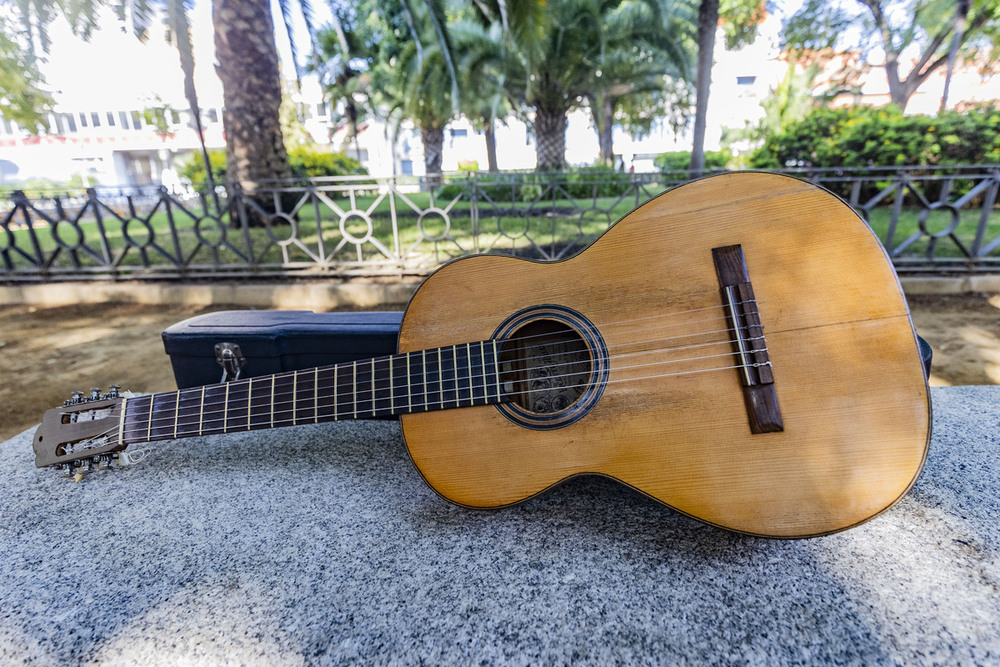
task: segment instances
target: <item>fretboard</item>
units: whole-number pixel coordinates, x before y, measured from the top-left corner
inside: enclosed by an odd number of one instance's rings
[[[499,343],[491,340],[456,345],[235,381],[126,399],[120,436],[126,444],[351,419],[381,418],[422,411],[459,408],[507,401],[498,376]]]

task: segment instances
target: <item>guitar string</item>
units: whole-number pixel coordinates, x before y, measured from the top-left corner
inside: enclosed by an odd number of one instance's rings
[[[425,386],[424,396],[439,394],[442,391],[455,394],[455,398],[448,398],[444,400],[430,401],[410,405],[409,411],[458,403],[464,400],[475,401],[474,396],[478,389],[485,393],[495,385],[492,381],[487,383],[490,376],[473,374],[471,380],[481,380],[480,385],[472,382],[467,386],[461,386],[457,383],[465,378],[439,378],[422,384]],[[165,410],[171,414],[153,418],[143,423],[142,428],[147,430],[162,428],[165,422],[167,426],[176,426],[175,430],[180,434],[180,427],[203,427],[206,416],[210,422],[215,420],[219,414],[227,414],[230,405],[221,400],[204,403],[214,408],[221,405],[223,409],[215,409],[202,412],[198,420],[176,420],[174,405],[165,406]],[[395,398],[386,396],[372,396],[371,398],[355,399],[348,410],[324,416],[337,419],[357,413],[366,413],[384,409]],[[333,403],[324,403],[322,397],[318,400],[305,400],[305,408],[294,408],[287,405],[287,397],[292,396],[292,392],[286,392],[281,409],[273,411],[275,418],[284,420],[289,414],[294,419],[299,410],[316,410],[337,405],[335,400]],[[680,359],[664,360],[617,367],[616,371],[696,361],[731,356],[735,355],[731,350],[721,354],[705,355]],[[551,380],[588,375],[593,371],[589,370],[545,376],[538,380]],[[590,381],[578,384],[536,389],[531,390],[535,392],[555,391],[579,387],[590,386]],[[313,392],[323,389],[330,389],[334,385],[321,383],[318,387],[313,388]],[[754,366],[769,365],[769,361],[761,364],[751,364],[731,366],[725,368],[739,368],[745,366]],[[242,404],[235,407],[240,420],[244,419]],[[372,394],[372,388],[370,384],[360,391],[364,393]],[[651,354],[659,351],[652,351],[633,353],[625,356],[635,356],[639,354]],[[443,388],[442,385],[449,382],[453,384],[453,388]],[[461,394],[469,391],[469,398],[462,398]],[[720,341],[711,345],[722,344],[733,341]],[[765,347],[755,351],[767,352]],[[640,380],[645,378],[632,378],[627,380]],[[221,427],[225,430],[229,427],[225,424]],[[702,371],[696,370],[687,372],[697,373]],[[510,382],[499,379],[500,383]],[[333,397],[324,397],[328,401]],[[247,401],[252,398],[248,394]],[[210,430],[219,427],[209,427]],[[648,377],[661,377],[657,375]]]
[[[702,373],[747,368],[758,368],[764,366],[770,366],[770,362],[741,364],[685,371],[647,375],[635,378],[623,378],[616,380],[608,380],[603,384],[607,385],[616,384],[668,377],[698,374]],[[103,444],[97,446],[105,446],[116,443],[117,439],[110,437],[119,431],[118,425],[93,437],[90,442],[96,442],[103,439]],[[140,444],[173,439],[173,436],[163,436],[148,440],[144,439],[125,443],[127,445]],[[535,390],[540,391],[560,390],[567,388],[590,386],[591,383],[582,383],[578,385]],[[227,429],[223,426],[217,433],[214,432],[217,427],[206,430],[213,431],[202,435],[212,435],[236,431],[233,429]],[[322,422],[336,421],[333,415],[325,415]],[[192,437],[195,433],[178,433],[178,437]],[[443,402],[429,403],[427,405],[442,405],[452,402],[447,400]],[[337,413],[336,417],[352,415],[352,411],[343,413]],[[284,424],[283,426],[303,425],[314,422],[306,420],[304,424]],[[473,407],[471,406],[454,406],[457,407]],[[84,456],[80,458],[88,458]]]
[[[201,387],[194,387],[171,392],[165,392],[151,395],[155,397],[177,396],[177,403],[194,398],[198,399],[203,408],[202,419],[206,418],[211,419],[224,410],[227,405],[232,405],[232,401],[218,400],[201,401]],[[596,361],[608,361],[643,355],[662,354],[667,354],[678,351],[722,345],[730,345],[738,341],[729,338],[722,340],[710,341],[705,343],[682,345],[620,353],[609,354],[599,357]],[[652,363],[646,365],[680,363],[736,354],[730,351],[722,354],[705,357],[685,357],[678,359],[669,359]],[[159,428],[156,421],[174,423],[174,400],[164,408],[172,414],[163,416],[155,416],[147,421],[154,428]],[[700,334],[692,334],[630,343],[630,345],[639,345],[700,335],[730,332],[734,329],[724,329]],[[471,380],[481,380],[484,384],[472,385],[477,388],[484,386],[485,380],[490,374],[478,375],[478,369],[463,377],[451,378],[445,378],[444,381],[450,381],[456,384],[467,378]],[[268,397],[281,401],[287,400],[294,395],[300,395],[302,391],[294,391],[289,390],[276,392]],[[526,357],[524,361],[536,361],[560,356],[564,353],[556,353]],[[547,368],[556,368],[582,363],[579,361],[571,361],[555,364],[549,364]],[[313,387],[311,391],[331,389],[335,386],[331,383],[322,383]],[[297,373],[294,371],[276,375],[275,378],[288,379]],[[428,381],[433,384],[442,384],[441,373],[437,372],[436,379]],[[764,340],[764,336],[744,338],[745,342]],[[370,378],[365,388],[360,391],[367,393],[372,392]],[[309,371],[299,372],[299,376],[305,380],[309,380]],[[494,375],[509,375],[518,371],[501,371]],[[382,370],[386,370],[385,366],[386,356],[375,360],[382,362]],[[563,378],[563,375],[550,375],[545,377],[551,379]],[[328,375],[330,367],[318,369]],[[621,370],[635,367],[634,365],[615,368]],[[381,379],[385,384],[389,384],[389,377]],[[403,379],[399,376],[393,375],[393,381]],[[766,351],[766,346],[753,351]],[[541,349],[541,345],[526,349]],[[388,397],[376,400],[389,401]],[[567,375],[579,375],[578,371]],[[240,381],[243,386],[247,386],[244,381]],[[190,422],[180,422],[186,425]],[[365,402],[372,402],[369,398]],[[239,388],[241,394],[243,387]],[[216,385],[220,387],[225,385]]]
[[[618,358],[643,354],[661,353],[684,349],[724,344],[731,344],[738,341],[726,340],[724,341],[713,341],[708,343],[692,345],[667,347],[629,353],[609,354],[602,359],[607,361],[613,358]],[[600,326],[605,327],[616,326],[633,322],[656,319],[694,312],[721,309],[726,308],[726,305],[713,306],[672,312],[620,321],[601,324]],[[638,345],[647,344],[651,342],[661,342],[667,340],[693,337],[701,335],[710,335],[716,333],[723,333],[735,331],[731,328],[707,332],[703,332],[667,337],[665,338],[631,343],[631,345]],[[711,370],[720,370],[737,369],[747,367],[758,367],[762,365],[769,365],[769,361],[765,364],[741,364],[717,368],[656,375],[647,377],[652,378],[703,372]],[[622,367],[622,369],[635,367],[685,362],[717,357],[728,356],[734,353],[726,353],[724,354],[664,361],[658,362],[652,362],[648,364],[641,364],[636,366]],[[714,321],[721,319],[728,320],[728,317],[724,316],[720,318],[710,318],[665,325],[666,326],[682,326],[701,322]],[[182,399],[181,395],[186,391],[196,391],[200,392],[201,388],[189,388],[185,390],[179,390],[176,392],[168,392],[159,395],[166,395],[171,393],[176,394],[178,404]],[[554,333],[548,333],[523,336],[517,339],[521,341],[531,338],[542,337],[547,336],[551,337]],[[167,416],[151,419],[148,428],[152,428],[152,423],[158,420],[170,420],[176,422],[176,415],[172,417]],[[275,374],[275,378],[292,376],[297,373],[293,371],[283,373]],[[96,438],[106,437],[118,429],[115,427],[110,429],[105,433],[94,437]],[[542,355],[528,358],[531,360],[535,360],[552,356],[556,356],[561,353],[555,353],[551,355]],[[470,396],[473,389],[478,387],[471,382],[472,379],[480,379],[479,376],[470,376]],[[567,387],[560,387],[536,390],[534,391],[546,391],[572,388],[572,386]],[[392,398],[384,399],[373,398],[369,400],[373,406],[373,410],[380,409],[374,406],[376,400],[392,400]],[[757,303],[756,298],[739,302],[735,305],[741,305],[749,303]],[[442,404],[452,402],[447,400],[434,403],[426,403],[427,406]],[[459,390],[464,389],[457,386],[458,379],[452,379],[456,386],[454,391],[458,394]],[[328,385],[323,387],[315,386],[314,391],[321,389],[329,389],[333,385]],[[755,352],[767,352],[766,344],[762,349],[752,350]],[[285,392],[282,394],[275,394],[275,397],[290,395],[293,392]],[[439,373],[438,385],[441,385],[447,379],[440,377]],[[499,376],[504,372],[509,373],[514,371],[501,371],[498,369],[497,376],[499,382]],[[213,406],[220,405],[224,405],[224,403],[216,401],[215,403],[207,404]],[[645,378],[631,378],[623,381],[632,381],[644,379]],[[150,401],[154,400],[157,395],[152,393]],[[318,402],[314,401],[314,410],[318,408]],[[556,364],[559,365],[569,365],[577,362],[568,362],[565,364]],[[478,386],[485,388],[485,376],[483,376],[484,384]],[[546,376],[552,379],[564,376]],[[369,391],[373,393],[376,388],[369,388]],[[578,375],[581,373],[573,373],[565,375]],[[609,384],[622,381],[608,381]],[[213,412],[217,414],[218,410],[210,411],[210,415]],[[424,407],[423,403],[415,407]],[[757,338],[752,338],[747,340],[757,340]],[[183,425],[187,426],[189,425],[186,421]],[[339,413],[334,417],[341,417]],[[764,339],[762,335],[759,339]],[[458,348],[458,345],[452,347]]]

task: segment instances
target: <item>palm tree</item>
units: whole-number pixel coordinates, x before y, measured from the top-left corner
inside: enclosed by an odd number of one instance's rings
[[[420,132],[423,146],[427,189],[435,190],[441,185],[441,178],[445,127],[455,114],[453,102],[451,82],[445,71],[445,52],[437,43],[423,48],[419,57],[416,43],[411,42],[404,48],[397,65],[395,87],[404,114],[415,122]]]
[[[505,83],[503,37],[499,24],[488,26],[464,19],[451,25],[454,46],[460,55],[462,83],[460,102],[461,110],[477,129],[484,132],[487,154],[488,169],[492,174],[498,171],[497,152],[495,130],[497,119],[506,116],[510,109],[506,98]]]
[[[291,177],[280,125],[281,79],[269,2],[261,0],[214,0],[212,11],[218,74],[223,83],[224,108],[223,123],[227,145],[227,178],[240,186],[245,194],[253,197],[265,181]]]
[[[511,52],[517,56],[516,66],[510,67],[507,75],[508,89],[518,102],[533,110],[532,126],[535,134],[538,170],[559,169],[565,166],[565,132],[569,111],[583,104],[586,96],[591,92],[595,61],[603,46],[604,34],[601,28],[604,10],[613,4],[615,0],[553,0],[548,3],[546,16],[531,30],[515,36],[518,40]]]
[[[697,28],[698,32],[698,46],[696,88],[696,109],[690,167],[691,176],[699,176],[704,169],[704,142],[706,130],[708,101],[711,82],[711,71],[713,63],[716,30],[719,18],[719,0],[700,0]]]
[[[659,112],[675,99],[666,93],[668,82],[687,79],[689,68],[690,21],[673,6],[653,0],[626,0],[607,14],[604,21],[605,49],[600,53],[589,99],[591,110],[598,134],[602,164],[613,165],[612,130],[617,111],[623,102],[629,101],[632,108],[645,107],[646,115]]]

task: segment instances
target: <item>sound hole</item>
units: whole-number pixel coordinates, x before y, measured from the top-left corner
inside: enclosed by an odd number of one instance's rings
[[[500,358],[501,376],[505,393],[519,406],[527,411],[538,414],[551,414],[561,412],[576,403],[587,389],[593,362],[586,343],[579,333],[562,322],[544,319],[529,321],[516,330],[503,345]]]

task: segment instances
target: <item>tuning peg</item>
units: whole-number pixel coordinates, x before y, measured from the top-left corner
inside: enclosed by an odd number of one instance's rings
[[[117,384],[111,384],[109,387],[109,391],[106,397],[109,398],[118,398],[120,395],[120,391],[121,385]]]
[[[100,399],[100,387],[92,387],[90,390],[89,400],[95,401]]]

